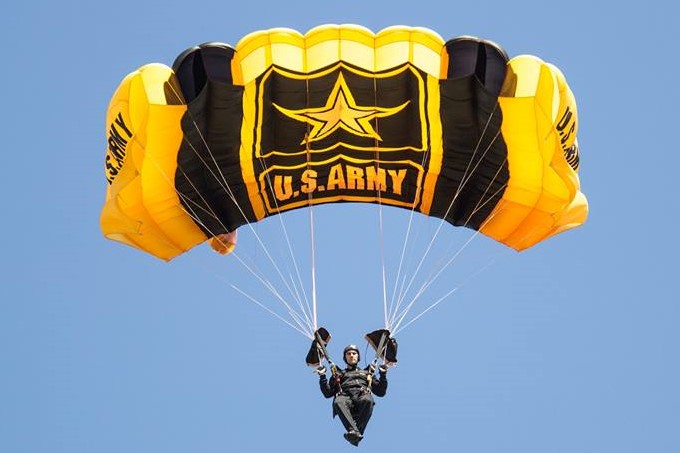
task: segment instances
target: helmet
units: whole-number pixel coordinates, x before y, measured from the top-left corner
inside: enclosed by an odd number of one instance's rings
[[[356,352],[358,356],[358,358],[359,362],[361,358],[360,356],[360,352],[357,345],[351,344],[347,346],[346,346],[343,351],[343,360],[347,363],[345,356],[348,351],[352,351],[352,350]]]

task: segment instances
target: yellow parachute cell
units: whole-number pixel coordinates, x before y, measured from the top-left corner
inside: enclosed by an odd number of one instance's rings
[[[176,155],[183,137],[179,122],[187,107],[181,101],[181,94],[171,69],[161,64],[149,64],[127,76],[116,91],[110,103],[107,113],[107,149],[105,165],[106,176],[109,183],[100,221],[102,232],[108,238],[136,247],[162,259],[169,259],[208,239],[181,207],[178,194],[174,188],[173,175],[177,168]]]

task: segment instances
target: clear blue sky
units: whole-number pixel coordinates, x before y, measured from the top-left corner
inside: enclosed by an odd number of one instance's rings
[[[497,40],[511,55],[534,54],[561,67],[577,97],[580,117],[581,181],[592,211],[588,223],[521,254],[508,251],[479,236],[414,309],[414,315],[456,286],[459,290],[400,334],[400,365],[391,371],[388,397],[379,400],[361,448],[388,451],[456,451],[468,453],[680,452],[680,379],[677,287],[678,277],[678,103],[678,10],[672,2],[651,1],[616,7],[580,0],[568,2],[520,1],[462,2],[442,1],[290,2],[162,1],[74,2],[15,2],[5,7],[0,35],[3,41],[2,188],[3,203],[0,316],[0,451],[15,453],[313,451],[336,452],[351,449],[303,360],[309,341],[232,289],[231,283],[274,307],[256,280],[233,259],[218,257],[204,246],[168,264],[102,238],[97,222],[104,197],[105,108],[113,92],[125,74],[148,62],[170,63],[186,47],[208,41],[235,42],[250,31],[279,26],[305,31],[322,23],[357,23],[376,31],[393,24],[427,26],[446,38],[467,34]],[[316,209],[319,321],[332,331],[331,354],[383,324],[376,210],[360,206]],[[285,219],[303,268],[309,270],[308,216],[293,214]],[[389,211],[385,233],[387,266],[394,271],[405,221]],[[443,258],[470,237],[469,231],[448,229],[433,258]],[[266,271],[267,261],[250,233],[243,232],[238,251]],[[278,222],[267,222],[256,229],[275,254],[285,252]],[[432,223],[420,222],[421,241],[434,230]]]

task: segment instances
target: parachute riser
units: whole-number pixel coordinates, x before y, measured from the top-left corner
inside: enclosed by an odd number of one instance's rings
[[[321,358],[326,360],[330,367],[332,376],[336,376],[338,374],[337,367],[329,355],[322,339],[317,330],[314,333],[317,345],[317,350],[319,350]]]
[[[378,348],[376,350],[376,354],[372,362],[371,363],[374,368],[376,364],[377,365],[379,358],[382,356],[387,345],[386,342],[387,336],[384,332],[380,340]]]

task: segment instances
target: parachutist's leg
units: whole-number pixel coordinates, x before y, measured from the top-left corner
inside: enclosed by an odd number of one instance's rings
[[[335,412],[337,413],[343,425],[347,431],[359,431],[357,425],[352,416],[352,399],[348,396],[343,395],[339,395],[335,397],[333,404]]]
[[[361,434],[363,434],[366,427],[371,417],[373,409],[374,404],[374,400],[370,394],[366,394],[361,396],[354,401],[354,406],[357,415],[356,420],[357,425]]]

